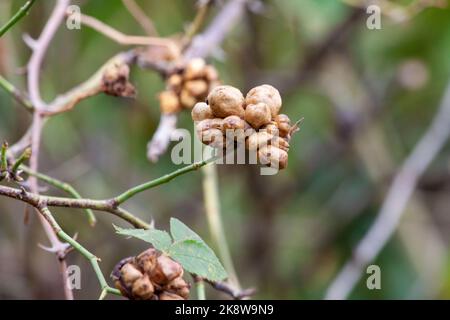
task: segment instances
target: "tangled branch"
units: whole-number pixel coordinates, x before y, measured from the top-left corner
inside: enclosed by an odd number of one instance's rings
[[[132,188],[111,199],[95,200],[84,198],[70,185],[39,172],[39,153],[42,131],[49,119],[54,116],[72,110],[80,101],[101,93],[125,97],[134,97],[135,93],[134,87],[129,83],[130,66],[135,63],[142,67],[149,67],[165,75],[179,63],[168,65],[147,53],[154,46],[165,47],[175,56],[186,62],[196,56],[205,57],[211,53],[213,48],[218,46],[243,12],[246,0],[232,0],[225,7],[202,36],[195,36],[204,21],[212,1],[206,1],[199,9],[198,15],[190,26],[179,46],[172,39],[153,37],[156,33],[150,19],[146,19],[133,1],[123,1],[129,11],[147,32],[150,36],[127,36],[93,17],[82,15],[80,22],[122,45],[142,46],[115,55],[87,80],[48,103],[42,99],[40,91],[40,71],[48,48],[67,12],[71,0],[58,0],[37,41],[28,36],[24,39],[33,51],[27,67],[28,98],[4,78],[0,76],[0,86],[29,111],[33,113],[32,123],[22,138],[8,149],[2,150],[3,170],[9,170],[10,163],[15,163],[13,171],[22,170],[29,175],[26,185],[31,190],[0,185],[0,195],[15,199],[31,205],[37,212],[51,245],[50,251],[56,253],[62,271],[66,270],[65,256],[69,247],[74,248],[89,260],[99,280],[102,292],[101,299],[108,293],[118,294],[118,291],[108,286],[98,264],[98,258],[83,247],[74,239],[66,234],[53,217],[49,207],[62,207],[84,209],[92,226],[96,220],[92,210],[113,214],[137,228],[147,229],[152,226],[119,206],[135,195],[151,188],[168,182],[176,177],[197,169],[215,160],[214,158],[192,164],[161,177]],[[155,159],[167,149],[170,134],[176,127],[176,116],[167,121],[164,116],[151,145]],[[42,181],[66,192],[73,198],[47,196],[39,194],[38,180]],[[1,30],[0,36],[9,29],[26,14],[35,0],[30,0]],[[24,166],[20,156],[17,162],[16,157],[31,146],[30,167]],[[66,299],[73,299],[73,292],[65,285]],[[63,271],[63,281],[67,283],[66,275]],[[199,41],[203,37],[208,38],[205,42]],[[180,47],[185,51],[181,57]]]

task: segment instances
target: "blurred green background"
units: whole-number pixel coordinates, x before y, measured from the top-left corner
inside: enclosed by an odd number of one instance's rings
[[[368,30],[365,12],[336,0],[273,0],[254,3],[227,38],[222,47],[209,61],[217,67],[224,82],[245,90],[263,83],[271,83],[282,92],[283,110],[292,119],[305,118],[301,131],[291,142],[288,168],[275,176],[261,176],[256,166],[219,166],[220,193],[223,218],[234,261],[243,287],[257,287],[256,299],[319,299],[376,216],[392,176],[428,126],[436,110],[450,75],[450,9],[428,8],[401,23],[383,15],[381,30]],[[132,80],[139,92],[136,101],[100,95],[83,101],[74,110],[51,119],[44,131],[40,161],[41,171],[73,184],[84,197],[109,198],[134,185],[175,170],[168,153],[153,165],[146,160],[146,144],[156,129],[159,119],[158,92],[164,88],[164,82],[156,73],[133,67]],[[450,298],[449,232],[450,228],[450,148],[448,144],[423,177],[397,232],[375,261],[382,269],[382,289],[371,291],[366,288],[364,276],[350,298],[357,299]],[[48,244],[36,217],[24,225],[25,204],[4,198],[0,198],[0,298],[55,299],[64,297],[54,256],[40,249],[37,243]],[[108,59],[124,48],[90,29],[71,30],[61,27],[49,50],[42,71],[41,92],[46,101],[82,82]],[[137,196],[125,206],[145,220],[155,219],[157,228],[167,229],[170,217],[177,217],[211,243],[203,206],[201,173],[194,172]],[[82,210],[57,208],[52,211],[69,234],[78,233],[79,241],[102,259],[101,267],[106,275],[121,258],[139,253],[147,246],[143,243],[116,235],[111,224],[126,225],[109,214],[97,213],[99,222],[94,230],[89,227]],[[38,1],[27,16],[0,40],[0,73],[21,89],[26,88],[23,70],[31,53],[22,40],[23,33],[38,37],[55,1]],[[195,0],[140,0],[139,4],[153,20],[160,34],[167,37],[182,31],[196,13]],[[79,0],[72,3],[80,5],[83,12],[93,16],[128,34],[144,34],[119,0]],[[15,143],[30,124],[30,115],[0,89],[0,139]],[[76,299],[98,298],[98,283],[88,262],[77,253],[71,253],[67,261],[82,268],[82,290],[75,290]],[[19,8],[23,1],[0,0],[0,25]],[[189,112],[183,112],[178,126],[193,131]],[[221,8],[220,4],[209,13],[208,22]],[[208,298],[222,297],[208,288]],[[59,191],[49,188],[47,194],[62,195]]]

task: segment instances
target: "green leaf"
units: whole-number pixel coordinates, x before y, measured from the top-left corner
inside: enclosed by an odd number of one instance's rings
[[[145,230],[143,229],[126,229],[118,227],[114,225],[117,233],[122,235],[134,237],[152,244],[158,250],[166,252],[169,248],[171,246],[172,240],[170,236],[167,232],[154,229]]]
[[[227,277],[227,273],[214,253],[202,240],[188,239],[190,240],[179,241],[175,242],[168,250],[167,252],[171,257],[182,265],[185,270],[198,275],[204,278],[214,281],[221,281]]]
[[[175,218],[171,218],[170,221],[170,230],[172,237],[173,238],[175,242],[180,241],[192,239],[190,240],[197,240],[203,242],[203,240],[193,231],[183,223],[179,220]]]
[[[227,273],[212,249],[193,231],[178,219],[171,218],[170,225],[171,237],[167,232],[154,229],[149,230],[137,229],[125,229],[114,226],[118,234],[134,237],[150,243],[157,249],[162,251],[173,259],[180,263],[185,270],[198,275],[204,278],[214,281],[219,281],[227,278]],[[174,242],[172,243],[172,237]]]

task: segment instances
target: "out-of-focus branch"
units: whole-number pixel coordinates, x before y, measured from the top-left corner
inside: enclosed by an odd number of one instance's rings
[[[234,299],[237,300],[241,300],[246,299],[250,297],[255,294],[256,290],[252,288],[242,290],[238,288],[236,288],[225,282],[216,282],[207,280],[203,280],[206,282],[210,284],[213,288],[226,294],[230,296]]]
[[[39,152],[42,129],[45,121],[40,111],[46,107],[45,103],[42,99],[40,93],[39,76],[42,63],[48,47],[64,17],[65,11],[71,0],[58,0],[56,5],[39,38],[33,42],[32,49],[32,54],[27,67],[28,73],[27,82],[28,84],[29,98],[35,109],[31,126],[31,143],[32,155],[30,161],[30,167],[32,171],[38,171]],[[61,242],[52,227],[39,210],[38,215],[40,221],[51,244],[51,248],[58,256],[62,257],[69,244]],[[67,274],[63,272],[62,275],[66,299],[73,300],[73,293],[67,284]],[[28,181],[31,191],[38,194],[39,190],[38,182],[36,177],[29,177]],[[58,258],[61,271],[66,271],[66,263],[64,258]]]
[[[211,23],[206,31],[194,38],[190,47],[186,51],[184,55],[184,60],[189,60],[196,57],[204,58],[211,54],[214,50],[218,48],[224,39],[244,13],[245,6],[248,0],[230,0],[224,7]]]
[[[269,81],[274,86],[278,88],[284,95],[295,90],[302,84],[309,79],[313,71],[317,69],[332,50],[350,39],[349,34],[353,27],[357,25],[365,15],[364,11],[358,8],[356,8],[350,12],[347,18],[334,27],[332,29],[318,45],[308,50],[306,56],[302,59],[297,68],[294,69],[294,73],[282,74],[275,77],[272,71],[269,75],[265,74],[256,75],[257,79],[253,82],[260,83],[265,83]]]
[[[29,11],[33,5],[35,1],[36,0],[28,0],[18,11],[6,24],[1,27],[0,28],[0,37],[1,37],[13,26],[21,19],[26,15],[27,15]]]
[[[203,190],[206,215],[210,232],[216,247],[218,248],[219,254],[229,275],[229,282],[238,290],[240,290],[240,283],[236,273],[226,237],[222,221],[219,196],[217,171],[217,167],[215,164],[211,164],[202,168],[203,180]]]
[[[178,118],[176,114],[161,114],[160,121],[158,127],[147,146],[147,157],[151,162],[156,162],[159,158],[167,149],[170,143],[170,138],[172,133],[176,130],[177,120]]]
[[[175,55],[179,55],[179,49],[177,45],[170,39],[155,37],[138,36],[134,36],[126,35],[101,21],[93,17],[83,14],[80,15],[81,20],[80,22],[85,25],[91,28],[107,37],[121,45],[132,46],[160,46],[167,47]]]
[[[229,296],[233,299],[237,300],[241,300],[249,298],[257,292],[254,288],[244,289],[240,289],[232,285],[228,282],[218,281],[213,281],[202,278],[194,274],[191,274],[197,286],[197,290],[198,300],[205,300],[205,292],[204,283],[207,283],[216,290],[224,293]]]
[[[156,36],[159,34],[158,33],[152,21],[138,5],[135,1],[136,0],[122,0],[122,1],[124,5],[130,13],[141,26],[146,33],[150,36]]]
[[[197,14],[192,22],[189,26],[184,36],[183,42],[183,46],[184,48],[188,47],[191,42],[193,38],[199,31],[203,25],[206,18],[208,12],[213,2],[213,0],[203,0],[199,2],[199,7],[197,13]]]
[[[376,198],[384,197],[387,190],[386,181],[391,178],[392,174],[396,169],[395,161],[389,152],[388,140],[384,131],[380,126],[381,122],[379,118],[384,108],[383,102],[392,92],[392,77],[382,86],[377,86],[358,69],[346,55],[336,53],[325,60],[324,70],[328,70],[319,77],[325,93],[330,97],[334,110],[338,142],[346,149],[351,148],[359,158],[366,169],[368,176],[373,183],[371,188],[376,188],[379,192],[371,192],[372,202]],[[434,275],[439,273],[443,263],[442,258],[445,250],[441,238],[433,232],[434,225],[431,220],[430,213],[421,196],[420,191],[416,190],[412,196],[405,210],[408,214],[408,222],[399,224],[397,232],[412,263],[419,273],[424,284],[423,290],[430,293],[437,289],[438,284]],[[345,225],[354,220],[356,214],[361,212],[362,207],[356,208],[362,204],[360,200],[368,197],[363,197],[359,200],[351,201],[351,208],[346,208],[346,215],[335,224],[332,232],[325,237],[326,247],[330,245]],[[333,196],[327,207],[336,209],[337,199],[342,198],[338,191]],[[304,269],[313,271],[321,258],[315,258],[316,262]],[[322,247],[318,252],[327,252],[326,248]],[[427,250],[427,256],[424,260],[423,250]],[[418,234],[422,235],[420,240],[416,239]],[[338,190],[342,191],[346,188],[341,186]]]
[[[33,52],[27,67],[28,73],[28,88],[30,99],[36,109],[44,109],[46,105],[43,101],[40,94],[39,75],[42,62],[47,51],[48,47],[64,17],[66,9],[70,2],[70,0],[58,0],[56,5],[38,40],[34,41],[32,48]]]
[[[112,95],[130,97],[134,96],[134,89],[128,81],[129,77],[129,72],[128,65],[134,61],[135,55],[133,50],[125,52],[119,53],[108,61],[93,75],[90,78],[66,93],[55,98],[53,102],[49,104],[41,111],[46,116],[57,114],[70,110],[81,101],[87,98],[98,94],[102,92]]]
[[[30,101],[22,94],[20,90],[19,90],[13,85],[3,77],[0,74],[0,87],[1,87],[26,109],[27,111],[32,112],[33,112],[34,108]]]
[[[395,231],[399,223],[406,206],[412,195],[420,178],[424,173],[433,160],[439,153],[447,141],[450,134],[450,85],[449,83],[438,111],[434,118],[432,123],[401,167],[395,177],[391,185],[378,215],[374,223],[354,251],[351,259],[346,263],[341,271],[334,280],[328,289],[325,298],[328,299],[346,299],[360,278],[364,270],[365,266],[374,260]]]
[[[81,101],[85,99],[103,92],[109,95],[130,97],[134,96],[134,89],[128,81],[129,76],[128,65],[132,63],[135,58],[135,54],[134,49],[126,52],[121,52],[106,62],[97,72],[84,82],[64,94],[57,96],[51,103],[47,104],[39,110],[40,114],[46,117],[71,110],[75,106]],[[21,145],[28,143],[30,133],[27,133],[21,140]],[[27,109],[33,107],[27,99],[22,102],[28,105]],[[13,147],[11,151],[17,151]]]
[[[7,157],[6,153],[8,148],[8,144],[6,141],[2,143],[0,154],[0,181],[9,176],[8,171],[8,164]]]
[[[357,7],[367,8],[370,5],[376,5],[380,8],[380,12],[396,22],[401,23],[409,20],[413,18],[420,13],[425,9],[431,7],[443,8],[447,6],[447,1],[443,0],[415,0],[406,5],[398,4],[394,2],[386,0],[373,0],[369,1],[365,0],[342,0],[347,4]]]
[[[14,157],[16,156],[26,148],[31,145],[32,126],[30,126],[20,140],[13,145],[8,149],[8,157]]]
[[[191,44],[185,51],[183,57],[184,62],[197,57],[205,58],[212,53],[212,51],[218,47],[226,36],[244,13],[244,8],[248,0],[230,0],[213,20],[205,32],[193,38]],[[170,143],[170,134],[176,129],[177,115],[162,115],[157,129],[152,139],[147,146],[147,156],[151,161],[156,162],[159,158],[167,149]]]

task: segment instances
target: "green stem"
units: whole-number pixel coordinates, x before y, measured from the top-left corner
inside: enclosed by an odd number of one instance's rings
[[[0,86],[18,102],[24,107],[25,107],[27,111],[32,112],[33,112],[34,108],[31,102],[23,96],[21,92],[18,89],[2,76],[0,74]]]
[[[114,294],[121,295],[120,291],[109,286],[102,272],[98,263],[99,259],[93,254],[85,248],[79,243],[71,237],[65,232],[62,229],[56,221],[51,213],[48,208],[44,206],[39,208],[38,209],[44,217],[50,224],[55,232],[58,236],[60,238],[68,243],[76,250],[88,260],[89,260],[98,279],[102,290],[102,296],[104,291]]]
[[[128,222],[136,228],[145,229],[151,229],[152,227],[150,224],[135,216],[131,213],[122,208],[118,207],[112,211],[113,214],[122,219]]]
[[[217,160],[217,157],[213,157],[207,160],[200,161],[179,169],[171,173],[165,175],[161,177],[142,184],[132,188],[126,191],[120,195],[114,198],[115,204],[119,205],[126,201],[135,195],[139,193],[154,187],[164,184],[181,175],[198,169],[213,161]]]
[[[129,222],[136,227],[146,229],[150,228],[149,224],[118,206],[137,194],[151,188],[168,182],[176,177],[197,169],[220,158],[222,156],[214,156],[209,159],[197,162],[180,169],[161,177],[125,191],[124,193],[114,198],[105,200],[95,200],[83,198],[77,198],[77,199],[62,197],[44,196],[32,193],[22,194],[22,190],[4,186],[0,186],[0,195],[4,195],[13,198],[29,203],[34,206],[42,200],[50,207],[62,207],[97,210],[111,213]],[[37,178],[44,177],[41,173]]]
[[[240,290],[240,285],[233,263],[227,241],[226,239],[223,225],[220,210],[220,203],[218,186],[217,169],[216,164],[212,164],[202,168],[203,178],[203,185],[206,214],[210,231],[216,246],[218,248],[219,254],[229,275],[229,278],[236,288]]]
[[[32,6],[34,4],[35,0],[28,0],[18,11],[5,25],[0,28],[0,37],[1,37],[13,26],[22,18],[26,15]]]
[[[82,197],[71,185],[67,183],[46,175],[38,172],[33,171],[27,167],[22,165],[21,168],[24,172],[39,179],[40,180],[45,182],[69,194],[77,199],[82,199]],[[95,215],[91,209],[85,209],[86,214],[90,225],[94,227],[97,221]]]
[[[205,289],[204,281],[201,279],[200,279],[196,281],[196,285],[197,297],[198,300],[206,300],[206,296]]]
[[[122,296],[120,290],[119,290],[108,286],[103,289],[99,298],[99,300],[103,300],[106,296],[108,293],[120,296]]]
[[[18,171],[20,166],[31,157],[31,148],[28,148],[24,150],[24,151],[16,161],[13,166],[11,170],[14,175],[17,174],[17,170]]]
[[[7,170],[8,168],[7,161],[7,157],[6,155],[8,147],[8,143],[6,141],[2,143],[1,152],[0,169],[0,173]]]

